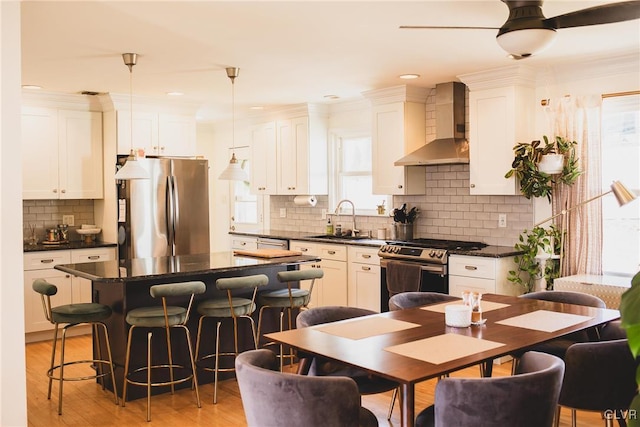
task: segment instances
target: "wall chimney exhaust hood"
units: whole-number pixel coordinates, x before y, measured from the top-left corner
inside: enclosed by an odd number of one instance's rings
[[[469,150],[468,143],[465,138],[465,97],[466,87],[463,83],[455,82],[436,84],[436,92],[435,99],[436,109],[435,113],[436,119],[436,139],[408,154],[394,163],[395,166],[412,166],[446,164],[469,164]]]

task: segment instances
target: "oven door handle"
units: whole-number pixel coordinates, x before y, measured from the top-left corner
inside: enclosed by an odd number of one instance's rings
[[[422,271],[425,271],[439,274],[442,276],[446,275],[447,270],[446,265],[440,264],[421,264],[420,267]],[[393,260],[396,262],[399,262],[406,265],[414,265],[417,263],[411,262],[405,262]],[[382,269],[386,267],[386,262],[382,261],[380,265]]]

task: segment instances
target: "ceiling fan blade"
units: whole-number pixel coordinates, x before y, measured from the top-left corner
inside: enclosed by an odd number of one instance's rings
[[[473,26],[419,26],[403,25],[398,27],[401,29],[486,29],[496,30],[500,29],[497,27]]]
[[[549,24],[555,29],[596,25],[640,19],[640,1],[626,1],[598,6],[588,8],[546,19],[545,22]]]

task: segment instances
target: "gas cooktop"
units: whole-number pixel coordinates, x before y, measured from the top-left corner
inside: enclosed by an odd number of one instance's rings
[[[388,241],[379,250],[378,255],[383,258],[400,259],[433,263],[446,264],[448,259],[448,251],[455,250],[471,250],[480,249],[487,246],[485,243],[479,242],[448,240],[432,239],[417,239],[410,241]]]

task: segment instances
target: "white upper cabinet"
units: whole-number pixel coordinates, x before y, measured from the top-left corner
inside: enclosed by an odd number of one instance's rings
[[[116,111],[117,129],[117,153],[120,155],[128,155],[131,150],[143,149],[146,153],[151,154],[158,145],[158,116],[156,113],[140,112],[134,112],[132,118],[128,111]],[[132,120],[133,119],[133,129],[131,126]]]
[[[311,105],[305,105],[302,112],[297,109],[269,122],[252,127],[252,191],[257,194],[268,194],[272,195],[327,194],[328,190],[327,161],[327,116],[325,111]],[[288,115],[295,116],[288,119]]]
[[[103,197],[102,157],[102,114],[98,112],[67,110],[45,107],[35,107],[25,106],[22,110],[23,193],[23,199],[99,199]]]
[[[425,194],[426,180],[426,168],[421,166],[395,166],[393,163],[405,155],[426,144],[426,99],[429,89],[407,86],[397,86],[392,88],[365,92],[364,96],[372,101],[372,169],[373,193],[385,195],[412,195]]]
[[[196,156],[196,123],[195,116],[191,116],[175,114],[164,114],[159,114],[158,121],[158,145],[155,150],[155,154],[162,156]]]
[[[514,176],[508,179],[504,176],[511,167],[514,158],[513,146],[520,142],[529,142],[535,138],[533,132],[534,127],[535,85],[534,75],[529,69],[519,66],[514,66],[499,70],[460,76],[461,80],[469,87],[469,113],[470,195],[518,195]]]

